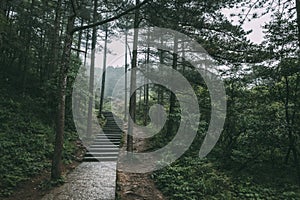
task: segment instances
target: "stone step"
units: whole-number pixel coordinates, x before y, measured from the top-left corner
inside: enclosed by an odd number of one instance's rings
[[[116,131],[106,131],[105,134],[105,136],[122,136],[122,133],[124,132]]]
[[[111,118],[106,118],[106,123],[105,124],[113,123],[118,124],[120,124],[124,122],[122,121],[117,119]]]
[[[105,135],[100,135],[95,137],[98,138],[106,138],[115,137],[120,138],[123,136],[120,134],[107,134]]]
[[[120,141],[120,139],[116,138],[109,138],[105,137],[107,138],[97,138],[92,142],[101,142],[114,141]]]
[[[120,145],[120,142],[118,141],[96,141],[98,142],[94,142],[93,145]]]
[[[123,123],[122,122],[118,122],[110,121],[111,122],[107,122],[103,125],[106,126],[123,126]]]
[[[85,157],[109,157],[118,156],[119,154],[119,152],[87,152],[85,155]]]
[[[112,114],[112,112],[108,111],[103,111],[102,113],[103,115]]]
[[[102,112],[103,115],[106,119],[106,123],[102,129],[104,133],[98,134],[96,136],[91,146],[88,148],[83,160],[83,161],[90,162],[99,162],[112,161],[116,161],[118,160],[119,150],[119,146],[123,131],[122,129],[123,121],[115,116],[112,112]]]
[[[115,132],[111,132],[109,133],[105,133],[101,134],[103,133],[95,135],[96,137],[105,136],[119,136],[123,135],[119,132],[117,132],[113,133]]]
[[[109,122],[111,123],[107,123],[103,126],[106,127],[115,127],[113,126],[121,127],[124,125],[121,123]]]
[[[124,125],[120,123],[111,122],[109,122],[105,124],[104,127],[113,126],[117,126],[118,127]]]
[[[104,142],[119,142],[120,140],[121,139],[108,138],[110,139],[103,138],[99,138],[101,139],[95,139],[93,143]]]
[[[113,141],[115,142],[111,141],[112,142],[106,141],[105,142],[99,141],[101,142],[97,142],[93,143],[94,147],[96,145],[120,145],[120,142],[118,141]]]
[[[103,127],[102,129],[105,133],[105,131],[114,130],[118,130],[120,132],[121,131],[122,133],[122,129],[120,127],[116,126],[112,126],[110,127]]]
[[[110,123],[109,124],[105,124],[104,127],[119,127],[121,126],[118,126],[122,124]]]
[[[115,115],[111,113],[112,114],[107,114],[103,116],[109,118],[114,118],[114,117],[119,120],[120,120],[119,117],[118,117]]]
[[[106,123],[113,122],[122,123],[124,122],[120,119],[112,117],[106,117]]]
[[[112,161],[117,161],[118,159],[118,157],[84,157],[83,160],[85,162],[103,162],[107,161],[105,162]]]
[[[109,115],[104,115],[105,119],[107,120],[110,119],[108,120],[115,119],[113,115],[111,115],[107,114]],[[118,119],[117,116],[116,119]]]
[[[116,129],[103,129],[105,130],[102,129],[105,135],[110,134],[121,134],[123,131],[120,129],[114,128]]]
[[[105,127],[102,129],[106,135],[106,132],[123,132],[120,128],[116,127],[116,128]]]
[[[93,142],[102,140],[103,141],[109,141],[113,140],[118,141],[116,140],[120,141],[121,140],[120,136],[119,138],[115,137],[96,137],[93,141]]]
[[[107,121],[110,120],[122,121],[120,118],[114,115],[106,115],[105,118]]]
[[[106,135],[121,135],[123,132],[119,130],[105,130],[104,133]]]
[[[88,148],[103,148],[101,149],[108,148],[117,148],[120,146],[118,145],[112,145],[114,144],[107,145],[101,144],[103,145],[99,144],[101,145],[93,145],[95,144],[92,145]]]
[[[103,116],[105,114],[112,114],[112,112],[110,111],[102,111]]]
[[[120,149],[118,148],[91,148],[87,149],[87,152],[119,152]]]
[[[101,130],[105,129],[103,130],[108,130],[112,129],[113,130],[117,130],[122,131],[123,128],[121,128],[117,126],[105,126],[101,128],[103,129]]]
[[[96,140],[103,139],[110,139],[108,140],[112,139],[116,139],[120,140],[121,139],[121,135],[115,135],[111,136],[100,136],[95,138]]]
[[[117,123],[120,124],[118,123],[123,123],[123,121],[117,118],[111,117],[106,117],[106,123],[112,123],[112,122]]]
[[[119,130],[117,131],[113,132],[115,131],[101,132],[100,134],[96,134],[96,136],[105,135],[121,135],[122,132]]]

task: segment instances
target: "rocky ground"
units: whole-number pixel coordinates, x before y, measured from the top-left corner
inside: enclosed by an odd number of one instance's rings
[[[117,174],[117,198],[123,200],[162,200],[166,199],[162,194],[156,187],[153,180],[151,178],[151,173],[147,173],[143,174],[139,173],[132,173],[124,172],[118,169]],[[134,139],[134,151],[137,152],[146,152],[149,147],[145,139]],[[126,140],[123,146],[124,149],[126,145]],[[123,163],[118,163],[119,166]],[[126,127],[125,125],[125,129],[126,131]]]

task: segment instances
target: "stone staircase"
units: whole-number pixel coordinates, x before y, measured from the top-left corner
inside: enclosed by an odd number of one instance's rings
[[[109,112],[104,112],[102,113],[106,119],[106,123],[103,128],[104,133],[100,133],[98,134],[93,142],[88,148],[83,160],[85,162],[96,162],[101,161],[99,162],[110,161],[117,161],[118,158],[120,141],[122,136],[122,130],[118,126],[122,127],[122,123],[121,119],[120,119],[115,116],[115,120],[113,113]]]

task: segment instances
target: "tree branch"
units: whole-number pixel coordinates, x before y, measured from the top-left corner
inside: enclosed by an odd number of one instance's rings
[[[251,5],[250,6],[249,10],[248,11],[243,19],[240,23],[240,25],[243,25],[248,16],[254,7],[260,0],[258,0]]]
[[[73,34],[78,31],[87,29],[97,26],[102,25],[109,22],[113,21],[120,18],[125,15],[134,10],[139,8],[149,2],[151,1],[149,0],[144,0],[143,2],[123,12],[117,15],[107,19],[97,22],[92,24],[79,27],[74,28],[71,33],[72,34]]]

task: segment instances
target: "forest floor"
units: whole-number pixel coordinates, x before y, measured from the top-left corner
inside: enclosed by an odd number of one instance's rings
[[[46,170],[45,170],[38,175],[29,180],[25,181],[18,185],[17,189],[13,192],[13,194],[8,197],[0,197],[4,200],[37,200],[41,199],[44,195],[50,192],[53,187],[52,185],[51,187],[50,176],[51,176],[50,169]],[[82,145],[80,141],[76,141],[76,144],[75,144],[78,148],[74,157],[74,158],[71,163],[65,164],[63,166],[63,172],[64,176],[71,172],[72,171],[80,164],[84,154],[85,154],[85,149]]]
[[[117,171],[117,193],[118,199],[127,200],[146,200],[151,199],[162,200],[166,199],[162,194],[156,187],[153,180],[151,178],[151,173],[142,174],[140,173],[130,173],[119,171]],[[38,175],[29,180],[23,182],[19,185],[17,190],[13,194],[8,197],[3,198],[3,200],[38,200],[50,192],[53,188],[49,180],[51,175],[49,169],[42,172]],[[82,159],[85,151],[79,140],[77,143],[78,148],[76,152],[75,159],[69,164],[65,164],[63,167],[63,173],[65,176],[71,172],[80,164]],[[140,152],[146,151],[149,147],[145,141],[141,139],[135,139],[134,143],[135,151]]]
[[[118,170],[117,173],[117,195],[118,199],[125,200],[163,200],[168,199],[163,196],[163,195],[156,187],[154,182],[151,178],[151,173],[131,173]],[[137,152],[143,152],[147,151],[150,147],[147,143],[145,139],[136,139],[138,138],[134,139],[134,151]],[[125,143],[122,148],[126,148],[126,140]],[[123,163],[119,163],[119,165],[121,164]]]

